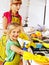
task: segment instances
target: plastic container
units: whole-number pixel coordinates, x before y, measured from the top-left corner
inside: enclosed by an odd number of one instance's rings
[[[36,48],[42,48],[42,44],[38,43],[36,44]]]

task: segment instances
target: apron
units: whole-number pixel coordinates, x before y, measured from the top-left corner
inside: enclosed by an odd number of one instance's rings
[[[7,63],[7,61],[3,64],[6,65],[19,65],[20,59],[20,55],[19,54],[15,54],[15,56],[13,60],[9,62],[9,60]]]
[[[3,35],[0,40],[0,61],[4,61],[6,57],[5,46],[6,48],[7,36],[5,35]]]

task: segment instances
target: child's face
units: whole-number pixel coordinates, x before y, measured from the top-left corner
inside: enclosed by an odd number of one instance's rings
[[[10,39],[12,40],[16,40],[19,35],[20,31],[19,27],[15,28],[17,29],[13,29],[10,33]]]
[[[20,8],[21,4],[19,3],[13,3],[11,6],[12,12],[18,12]]]

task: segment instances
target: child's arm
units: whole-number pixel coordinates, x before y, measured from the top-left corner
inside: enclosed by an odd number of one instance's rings
[[[44,63],[49,62],[49,58],[45,57],[47,56],[35,55],[29,52],[21,50],[21,49],[16,46],[12,45],[11,48],[11,50],[15,51],[17,53],[22,55],[23,57],[23,59],[28,60],[33,60],[37,62],[39,62],[42,63],[40,62]]]
[[[12,45],[10,49],[17,53],[21,55],[23,55],[23,52],[25,52],[18,47],[14,45]]]
[[[5,17],[3,17],[3,24],[4,34],[7,34],[7,26],[8,26],[7,22],[7,18]]]
[[[11,50],[23,56],[23,59],[28,60],[33,60],[34,56],[32,53],[22,50],[18,47],[14,45],[13,44],[10,48]]]
[[[6,29],[7,29],[7,18],[5,17],[3,17],[3,28]]]

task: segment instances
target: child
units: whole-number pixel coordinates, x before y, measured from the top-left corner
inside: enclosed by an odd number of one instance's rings
[[[18,41],[18,37],[21,30],[20,31],[20,26],[19,25],[11,24],[10,26],[9,24],[8,31],[9,40],[7,41],[6,48],[6,52],[7,58],[5,60],[7,61],[3,64],[6,65],[23,65],[18,63],[20,63],[20,56],[23,55],[23,50],[21,50],[21,47]]]
[[[18,12],[22,3],[22,0],[11,0],[10,5],[10,11],[4,13],[3,16],[3,26],[5,33],[9,24],[14,23],[21,25],[22,25],[22,20],[21,22],[22,18],[19,13],[20,12]]]
[[[19,65],[20,60],[20,56],[24,53],[20,52],[22,51],[21,48],[21,47],[18,41],[17,40],[18,37],[20,32],[20,26],[14,24],[10,24],[12,25],[9,25],[8,30],[9,40],[7,41],[6,48],[6,56],[7,54],[6,63],[5,61],[4,65]],[[19,52],[19,50],[20,50],[20,51]]]

